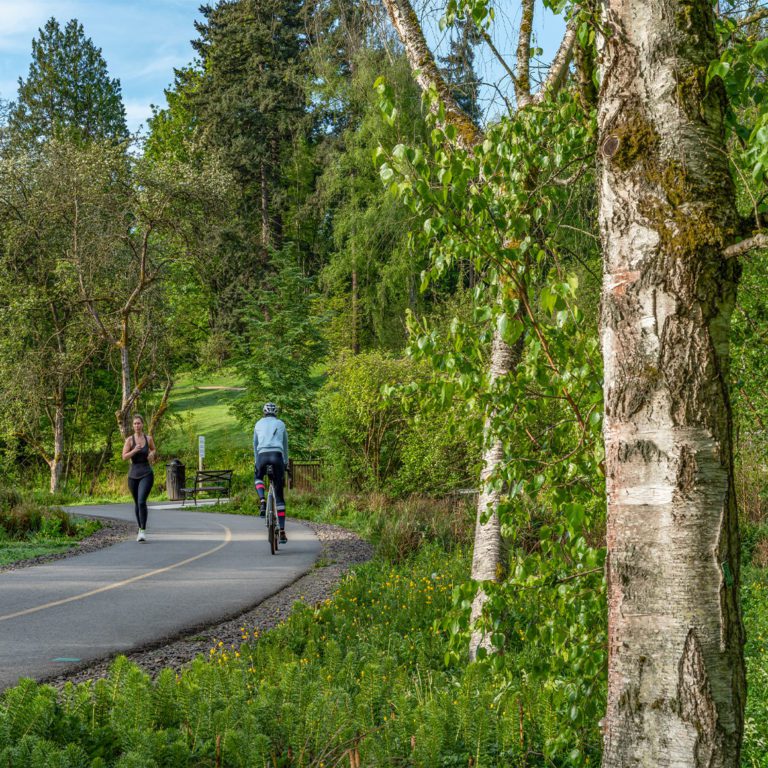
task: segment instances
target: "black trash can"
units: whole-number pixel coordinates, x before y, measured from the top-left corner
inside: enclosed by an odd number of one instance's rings
[[[183,500],[182,490],[185,486],[185,466],[177,457],[166,464],[166,489],[169,500]]]

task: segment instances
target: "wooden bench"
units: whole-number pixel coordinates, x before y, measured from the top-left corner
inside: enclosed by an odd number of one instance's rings
[[[200,470],[196,472],[193,486],[181,489],[184,504],[190,497],[194,501],[196,507],[199,493],[216,493],[217,497],[216,503],[218,504],[223,496],[230,497],[233,470]]]

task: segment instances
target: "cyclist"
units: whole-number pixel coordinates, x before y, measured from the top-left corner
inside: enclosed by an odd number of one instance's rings
[[[284,477],[288,462],[288,442],[286,426],[277,416],[278,408],[274,403],[268,402],[263,407],[263,417],[256,422],[253,435],[253,442],[255,466],[255,487],[260,500],[260,516],[265,516],[266,511],[265,488],[264,479],[266,475],[266,467],[271,464],[273,468],[273,475],[281,543],[287,542],[285,531]]]

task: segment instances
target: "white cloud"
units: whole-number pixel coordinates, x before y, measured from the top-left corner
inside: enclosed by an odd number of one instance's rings
[[[54,2],[50,0],[25,0],[21,3],[17,0],[0,0],[0,51],[22,52],[29,50],[32,38],[36,35],[38,29],[52,16],[69,18],[75,10],[76,3]]]
[[[9,80],[4,78],[0,80],[0,99],[7,101],[13,101],[16,97],[18,88],[18,84],[16,80]]]
[[[148,102],[144,101],[125,101],[124,105],[126,113],[126,121],[130,132],[136,132],[142,125],[146,129],[146,121],[152,115],[152,111]]]
[[[140,64],[137,69],[124,71],[122,75],[121,81],[125,82],[129,80],[138,80],[148,78],[154,79],[158,75],[163,75],[167,77],[169,83],[172,81],[174,68],[179,68],[184,61],[184,55],[177,52],[170,52],[151,59]],[[191,59],[191,55],[186,58]]]

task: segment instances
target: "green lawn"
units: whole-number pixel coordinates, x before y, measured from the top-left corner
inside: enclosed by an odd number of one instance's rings
[[[163,457],[179,456],[188,462],[197,455],[198,436],[204,435],[206,439],[206,465],[213,468],[221,466],[222,462],[231,461],[233,456],[247,453],[251,445],[251,430],[242,427],[229,410],[231,405],[243,393],[237,389],[241,385],[235,375],[227,372],[219,372],[215,374],[185,374],[179,377],[170,397],[169,415],[175,427],[166,443],[158,446]],[[223,387],[220,389],[209,389],[209,387]]]
[[[16,562],[40,556],[59,553],[70,549],[77,542],[56,540],[52,541],[6,541],[0,542],[0,566],[4,566]]]

